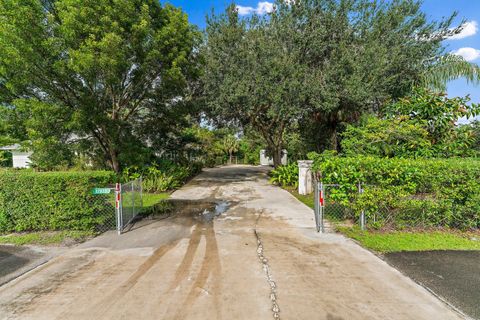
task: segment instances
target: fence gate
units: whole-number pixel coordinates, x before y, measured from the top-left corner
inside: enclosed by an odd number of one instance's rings
[[[355,215],[353,211],[349,207],[346,203],[354,201],[354,196],[363,193],[362,183],[358,185],[358,190],[350,190],[345,188],[347,187],[337,184],[325,184],[322,182],[314,181],[314,211],[316,227],[317,232],[325,233],[325,221],[336,224],[354,223],[358,223],[363,231],[365,227],[365,216],[363,210],[359,216]]]
[[[124,231],[125,227],[129,225],[138,215],[142,211],[143,207],[143,196],[142,179],[141,177],[137,179],[123,184],[117,184],[115,192],[116,196],[116,206],[115,204],[116,212],[117,231],[119,235]]]

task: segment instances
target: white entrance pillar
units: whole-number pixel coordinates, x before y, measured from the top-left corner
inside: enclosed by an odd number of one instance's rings
[[[305,195],[309,194],[313,192],[312,175],[312,173],[311,169],[313,162],[312,160],[300,160],[302,161],[298,161],[299,173],[299,178],[298,191],[300,195]]]

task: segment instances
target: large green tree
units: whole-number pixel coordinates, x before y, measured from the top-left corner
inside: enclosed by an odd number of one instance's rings
[[[189,103],[189,96],[186,92],[198,71],[195,47],[199,38],[198,33],[181,10],[168,5],[162,7],[157,0],[0,0],[0,101],[9,114],[16,114],[18,118],[35,119],[25,124],[28,139],[54,142],[60,144],[68,140],[75,139],[104,158],[114,171],[119,172],[128,155],[152,143],[161,130],[158,125],[172,122],[172,116],[167,122],[164,118],[175,113]],[[45,138],[43,128],[49,129]],[[146,123],[151,127],[145,131]]]
[[[204,91],[211,116],[218,122],[239,124],[245,128],[250,127],[260,134],[267,144],[276,166],[280,164],[285,134],[301,115],[304,98],[302,73],[303,66],[297,63],[298,48],[286,39],[281,26],[272,27],[272,21],[268,18],[255,16],[249,19],[241,19],[232,4],[224,15],[211,17],[208,21],[207,32],[207,44],[202,51],[206,66],[203,77]]]
[[[446,38],[461,31],[461,27],[451,28],[455,14],[441,21],[431,21],[421,10],[421,2],[413,0],[374,1],[366,0],[311,0],[293,1],[277,0],[272,13],[263,17],[254,16],[240,19],[233,6],[225,14],[212,17],[208,22],[205,53],[206,67],[204,80],[208,103],[216,116],[230,121],[234,119],[250,125],[261,134],[274,152],[275,165],[279,163],[280,151],[285,144],[285,133],[298,128],[309,141],[309,148],[338,148],[340,144],[337,138],[344,124],[356,122],[363,113],[378,112],[389,100],[399,98],[409,93],[416,84],[439,88],[447,81],[466,74],[471,81],[478,81],[478,68],[457,57],[453,58],[445,53],[442,42]]]

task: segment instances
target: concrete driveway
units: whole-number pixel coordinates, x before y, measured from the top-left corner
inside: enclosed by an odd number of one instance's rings
[[[69,251],[46,264],[0,288],[0,318],[7,319],[327,319],[461,319],[461,317],[424,289],[374,255],[338,234],[319,235],[315,232],[312,212],[287,192],[268,184],[267,169],[256,167],[236,166],[206,170],[186,186],[172,195],[175,199],[200,200],[227,200],[230,204],[230,208],[210,223],[183,216],[173,216],[159,220],[145,220],[125,235],[106,234]]]
[[[0,286],[8,282],[37,267],[64,252],[67,248],[57,247],[24,246],[0,245]]]

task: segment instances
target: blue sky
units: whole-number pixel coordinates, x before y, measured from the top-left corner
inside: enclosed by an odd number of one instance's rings
[[[425,0],[423,6],[424,10],[431,19],[439,19],[448,16],[455,10],[459,13],[456,23],[460,24],[463,19],[467,20],[468,24],[463,34],[455,39],[444,41],[448,51],[454,51],[476,63],[480,63],[480,0]],[[227,0],[169,0],[162,2],[167,2],[182,8],[189,16],[190,21],[203,29],[205,25],[205,17],[213,9],[218,13],[223,11],[233,1]],[[480,87],[476,87],[468,84],[465,80],[457,80],[449,84],[448,90],[449,96],[463,96],[470,94],[473,102],[480,103]],[[263,0],[259,1],[251,0],[236,0],[235,3],[241,7],[241,12],[263,12],[268,11],[270,4],[274,0]]]

